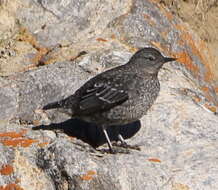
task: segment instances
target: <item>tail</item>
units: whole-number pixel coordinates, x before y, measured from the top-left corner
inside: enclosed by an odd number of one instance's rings
[[[60,109],[58,110],[65,110],[67,111],[68,110],[72,115],[75,111],[77,106],[77,99],[76,99],[72,96],[71,96],[67,98],[62,100],[51,103],[46,105],[41,109],[45,110],[54,109],[62,108]]]
[[[63,106],[61,101],[56,101],[58,102],[55,102],[48,104],[42,108],[44,109],[42,110],[47,110],[52,109],[61,108]]]

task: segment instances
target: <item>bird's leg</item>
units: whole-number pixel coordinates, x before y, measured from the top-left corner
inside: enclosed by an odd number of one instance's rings
[[[107,141],[107,143],[109,147],[111,153],[114,153],[112,146],[112,144],[110,140],[106,130],[106,126],[102,126],[102,129]]]
[[[127,144],[121,134],[119,134],[118,137],[119,141],[120,139],[121,144],[125,146],[126,144],[127,146]]]
[[[119,148],[118,150],[118,146],[115,150],[115,147],[113,147],[107,132],[106,130],[106,126],[102,126],[102,129],[104,134],[107,141],[107,143],[109,148],[109,152],[112,154],[121,153],[128,154],[129,152],[129,150],[127,149]],[[106,151],[108,154],[108,150],[100,150],[100,151],[105,153]]]

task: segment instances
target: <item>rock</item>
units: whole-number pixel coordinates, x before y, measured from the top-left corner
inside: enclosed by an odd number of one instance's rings
[[[27,64],[22,61],[18,64],[23,64],[23,70],[9,71],[10,75],[0,78],[0,150],[5,153],[0,155],[0,189],[12,188],[21,189],[62,189],[154,189],[172,190],[189,189],[216,189],[217,185],[218,171],[217,161],[218,118],[216,114],[218,102],[216,91],[217,82],[214,77],[209,64],[212,59],[206,47],[192,31],[166,9],[153,1],[129,0],[112,2],[107,0],[91,2],[81,0],[77,1],[24,0],[12,2],[18,7],[13,13],[15,18],[19,21],[16,26],[19,32],[16,37],[12,38],[13,43],[24,44],[24,47],[31,46],[21,53],[23,57],[33,56],[32,63]],[[119,131],[126,138],[130,138],[127,143],[140,145],[142,151],[133,151],[120,153],[115,155],[105,154],[92,148],[100,146],[99,150],[106,149],[104,136],[95,125],[72,119],[54,110],[46,114],[39,111],[42,106],[46,104],[70,95],[89,78],[106,69],[125,63],[136,49],[145,46],[152,46],[161,50],[164,54],[179,57],[176,63],[166,65],[160,72],[161,92],[156,102],[142,120],[126,126],[117,126],[110,129],[109,134],[112,140],[117,141],[116,135]],[[9,3],[5,0],[5,7]],[[16,56],[9,59],[16,60]],[[51,123],[47,126],[41,125]]]
[[[14,84],[11,84],[11,82],[7,80],[0,78],[0,84],[1,88],[0,95],[0,108],[1,112],[0,116],[0,120],[6,119],[10,119],[14,117],[14,116],[17,112],[17,107],[18,91]]]

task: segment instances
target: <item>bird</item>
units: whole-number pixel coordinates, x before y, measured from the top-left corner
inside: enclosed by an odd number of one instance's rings
[[[152,47],[145,47],[140,49],[130,58],[128,62],[124,64],[105,71],[97,75],[90,79],[71,95],[61,100],[48,104],[43,107],[43,110],[54,109],[58,109],[69,110],[71,117],[76,118],[96,124],[103,132],[107,142],[110,152],[115,154],[115,152],[107,132],[108,127],[128,124],[136,121],[142,118],[153,104],[158,96],[160,89],[160,84],[158,78],[158,73],[164,63],[175,61],[177,58],[167,57],[163,56],[160,51]],[[127,144],[119,133],[118,137],[123,145],[127,145]]]

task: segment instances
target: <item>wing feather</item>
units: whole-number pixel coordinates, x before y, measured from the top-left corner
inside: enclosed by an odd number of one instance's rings
[[[79,106],[79,110],[81,114],[86,114],[105,111],[124,102],[128,99],[128,93],[123,89],[118,88],[113,85],[110,83],[105,82],[101,82],[101,83],[94,84],[90,86],[83,93],[80,98]],[[121,86],[117,85],[115,85],[119,87]]]

